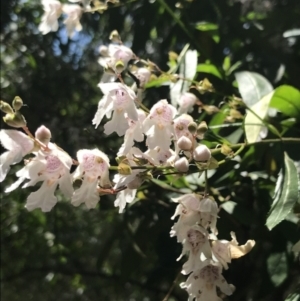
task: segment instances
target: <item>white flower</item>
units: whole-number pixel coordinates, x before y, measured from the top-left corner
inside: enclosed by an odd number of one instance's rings
[[[110,57],[114,59],[115,62],[120,61],[122,61],[125,66],[127,66],[128,62],[132,59],[134,55],[131,49],[123,45],[120,45],[110,44],[108,48],[108,52]]]
[[[201,265],[200,256],[202,252],[206,258],[211,258],[211,250],[208,238],[208,232],[202,227],[197,225],[193,225],[195,226],[190,227],[186,234],[186,237],[183,242],[183,248],[182,253],[177,260],[181,260],[179,259],[188,252],[189,256],[188,260],[183,266],[182,273],[186,275],[197,269]]]
[[[249,240],[243,245],[239,245],[236,239],[235,233],[231,232],[230,234],[232,238],[232,240],[231,241],[223,240],[218,240],[212,241],[212,247],[213,259],[216,261],[220,262],[225,269],[228,269],[228,265],[231,261],[231,259],[235,259],[245,255],[249,252],[251,251],[255,244],[255,240]]]
[[[139,169],[135,169],[128,175],[115,174],[113,181],[115,184],[114,189],[120,188],[127,185],[127,188],[119,192],[114,203],[115,207],[119,207],[119,213],[122,213],[127,203],[131,203],[135,198],[136,193],[138,188],[139,188],[145,179],[139,175],[145,170]],[[143,157],[143,153],[137,148],[133,147],[128,153],[126,157],[131,166],[138,166],[133,160],[137,157]]]
[[[57,31],[58,29],[58,19],[60,16],[62,12],[62,5],[59,1],[53,0],[42,0],[43,7],[44,9],[44,13],[42,17],[42,21],[40,25],[39,24],[39,29],[42,34],[46,34],[50,32],[51,31]]]
[[[186,194],[178,198],[173,198],[172,201],[179,203],[176,209],[174,215],[170,218],[173,219],[179,214],[179,218],[172,228],[170,233],[171,237],[177,235],[177,242],[183,242],[186,238],[187,233],[191,226],[193,226],[200,221],[200,214],[199,209],[200,197],[195,194]]]
[[[148,145],[149,149],[155,149],[153,148],[158,147],[164,150],[168,150],[170,146],[171,142],[171,138],[174,134],[173,123],[173,119],[177,112],[175,108],[172,105],[168,104],[167,100],[161,100],[155,104],[151,109],[149,114],[143,123],[144,132],[147,136],[146,144]]]
[[[67,16],[65,20],[64,19],[64,23],[66,26],[67,31],[69,38],[70,36],[71,39],[74,34],[74,30],[81,31],[82,29],[82,25],[80,24],[80,20],[82,13],[82,8],[78,5],[63,4],[63,11]]]
[[[209,227],[214,234],[217,235],[218,233],[216,226],[218,214],[219,209],[218,208],[216,201],[209,197],[204,197],[200,202],[199,206],[199,210],[201,213],[201,217],[200,222],[201,220],[201,225],[206,228]]]
[[[166,150],[159,147],[155,147],[154,149],[151,149],[147,151],[144,153],[144,157],[151,163],[154,165],[158,165],[173,166],[178,157],[176,153],[173,150],[169,149]]]
[[[145,68],[139,68],[133,72],[132,73],[136,76],[139,81],[139,84],[140,88],[144,88],[144,87],[148,82],[150,79],[151,73],[149,69]]]
[[[105,124],[105,133],[108,135],[115,131],[120,136],[124,135],[129,126],[126,118],[127,117],[134,121],[138,121],[138,113],[134,103],[136,96],[133,90],[123,84],[119,83],[101,83],[98,85],[104,94],[103,98],[99,102],[98,109],[92,123],[95,124],[96,129],[103,119],[104,115],[109,119],[113,110],[114,112],[113,116],[110,121]],[[125,118],[125,113],[127,113],[126,117]]]
[[[144,135],[142,129],[142,123],[146,116],[145,112],[140,109],[138,109],[138,120],[136,121],[129,118],[128,119],[128,123],[129,127],[126,131],[124,138],[124,142],[119,150],[119,151],[117,155],[120,156],[128,154],[129,150],[131,149],[134,144],[134,141],[140,142],[144,140]]]
[[[77,157],[79,164],[73,175],[73,179],[82,179],[82,183],[79,189],[76,189],[73,194],[71,203],[75,206],[79,206],[81,203],[85,203],[88,209],[95,208],[100,199],[97,189],[98,181],[100,185],[104,187],[110,184],[109,177],[109,166],[110,166],[108,157],[104,153],[97,149],[90,150],[84,149],[77,152]]]
[[[33,186],[39,181],[43,181],[43,183],[37,191],[30,194],[27,199],[26,208],[30,211],[39,207],[44,212],[48,212],[53,208],[57,201],[57,199],[54,195],[57,185],[59,185],[60,189],[66,197],[71,197],[73,192],[72,179],[69,171],[73,161],[69,155],[52,143],[48,143],[48,151],[39,151],[36,157],[32,158],[26,166],[17,172],[19,179],[9,187],[7,188],[5,192],[9,192],[17,188],[25,179],[29,179],[29,182],[25,183],[22,188]]]
[[[3,153],[0,157],[0,182],[2,182],[5,178],[10,169],[10,165],[13,165],[21,161],[24,156],[33,151],[34,145],[34,141],[26,135],[19,131],[15,130],[0,130],[0,141],[3,147],[9,151]]]
[[[180,149],[186,150],[192,148],[194,140],[193,136],[189,130],[188,131],[188,126],[192,121],[193,123],[193,119],[190,115],[184,114],[175,119],[174,122],[175,138],[176,136],[177,143],[175,144],[176,148],[176,152],[178,153]]]
[[[229,285],[221,274],[222,270],[221,266],[219,264],[209,260],[202,262],[202,263],[200,268],[192,273],[188,278],[185,283],[181,283],[181,288],[185,288],[189,295],[188,301],[193,301],[191,300],[200,301],[222,301],[222,299],[218,297],[216,291],[217,286],[224,294],[229,295],[233,294],[234,289],[234,285]]]
[[[188,113],[193,111],[193,107],[195,104],[197,100],[197,98],[194,94],[187,92],[186,92],[182,94],[178,100],[179,107],[178,109],[178,113],[181,114]]]

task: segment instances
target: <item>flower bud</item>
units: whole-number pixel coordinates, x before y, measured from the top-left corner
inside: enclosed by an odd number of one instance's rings
[[[41,126],[36,130],[35,135],[36,138],[43,143],[47,145],[50,141],[51,137],[51,133],[49,129],[43,125]]]
[[[197,128],[197,136],[199,139],[203,139],[205,133],[207,132],[208,128],[208,127],[205,121],[202,121]]]
[[[120,164],[119,162],[118,169],[119,174],[124,175],[130,175],[132,172],[131,168],[128,164],[121,162]]]
[[[120,43],[121,41],[120,35],[119,34],[117,30],[113,30],[115,31],[112,31],[109,38],[112,42],[116,43]]]
[[[6,114],[3,118],[4,122],[8,125],[12,127],[19,128],[25,127],[26,125],[26,121],[23,115],[18,112],[11,114]]]
[[[189,163],[186,157],[183,157],[181,158],[176,161],[174,165],[175,169],[176,169],[180,172],[187,172],[189,169]]]
[[[177,142],[178,147],[182,150],[187,151],[191,149],[192,147],[192,141],[188,138],[184,136],[183,136],[179,138]]]
[[[23,105],[23,103],[22,99],[18,96],[16,96],[13,101],[12,104],[15,111],[16,111],[20,110]]]
[[[13,114],[14,112],[11,106],[7,103],[1,100],[0,103],[0,110],[5,113],[8,114]]]
[[[197,129],[197,123],[196,122],[192,122],[188,124],[188,129],[190,133],[194,135],[196,133]]]
[[[202,144],[196,147],[193,153],[193,157],[195,161],[208,161],[211,157],[211,152],[207,146]]]
[[[124,63],[120,60],[116,62],[115,67],[117,73],[119,73],[123,72],[125,68]]]

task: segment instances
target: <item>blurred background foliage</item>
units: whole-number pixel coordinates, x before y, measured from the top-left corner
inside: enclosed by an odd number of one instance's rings
[[[12,0],[1,2],[1,99],[9,102],[18,94],[27,105],[22,111],[32,132],[42,123],[51,129],[53,140],[75,158],[78,149],[98,147],[108,155],[115,166],[114,158],[122,140],[114,134],[106,137],[101,126],[96,131],[91,124],[101,93],[97,86],[103,71],[98,63],[99,45],[108,44],[110,31],[117,29],[125,43],[140,57],[154,61],[161,69],[168,70],[169,51],[179,53],[187,43],[199,52],[197,80],[209,79],[219,94],[198,95],[203,103],[219,106],[227,95],[238,95],[234,75],[235,71],[246,70],[261,73],[275,87],[285,84],[300,88],[299,72],[300,60],[300,0],[184,0],[180,1],[158,0],[120,1],[119,5],[111,5],[104,13],[84,14],[81,20],[84,29],[68,40],[62,21],[58,31],[44,36],[39,33],[38,28],[43,11],[39,0]],[[62,198],[50,213],[45,214],[38,210],[28,213],[24,206],[29,191],[18,190],[8,195],[1,193],[1,301],[67,300],[162,301],[175,281],[169,300],[180,301],[187,300],[187,294],[177,285],[186,278],[179,274],[183,261],[176,262],[182,246],[169,236],[175,205],[169,199],[179,195],[174,190],[189,188],[195,191],[203,191],[203,183],[195,176],[178,179],[168,176],[173,188],[164,185],[165,180],[144,184],[135,203],[128,207],[124,214],[119,215],[113,204],[114,197],[103,195],[97,209],[88,211],[84,206],[76,208]],[[251,146],[242,152],[240,162],[229,161],[210,175],[211,192],[221,205],[218,224],[219,239],[230,239],[229,232],[234,230],[240,243],[254,238],[257,244],[250,254],[233,262],[224,274],[227,281],[237,287],[236,292],[225,300],[285,301],[300,283],[299,264],[290,250],[300,236],[296,217],[292,214],[270,232],[265,225],[267,214],[270,208],[277,175],[282,165],[283,146],[293,160],[300,161],[299,145],[266,145]],[[217,128],[205,137],[208,144],[219,136],[226,137],[235,143],[245,140],[240,126]],[[150,105],[162,98],[169,98],[169,87],[164,86],[157,88],[149,88],[145,93],[145,103]],[[223,124],[224,111],[211,116],[194,112],[194,118],[205,119],[211,126]],[[287,127],[284,137],[299,137],[299,119]],[[7,186],[16,179],[12,172],[20,168],[16,165],[2,186]],[[277,126],[286,118],[280,115],[268,121]],[[288,300],[299,301],[299,295],[295,294]]]

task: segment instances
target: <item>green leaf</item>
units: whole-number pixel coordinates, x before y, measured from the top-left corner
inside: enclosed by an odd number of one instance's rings
[[[285,115],[291,117],[295,117],[300,120],[300,91],[295,88],[291,86],[285,85],[275,88],[275,92],[272,98],[270,103],[270,107],[272,107],[283,113]]]
[[[201,22],[197,23],[197,24],[195,28],[198,30],[203,31],[207,31],[218,30],[218,25],[213,23],[205,22]]]
[[[250,111],[248,111],[244,121],[244,126],[246,137],[248,143],[252,143],[258,141],[260,133],[264,125],[262,121],[266,116],[268,111],[269,105],[269,104],[274,93],[274,91],[272,91],[272,92],[265,96],[259,101],[254,104],[250,108],[256,115],[254,114]]]
[[[271,280],[275,286],[276,287],[280,285],[286,279],[288,270],[288,265],[286,255],[283,251],[282,253],[274,253],[269,256],[267,260],[267,267],[269,275]]]
[[[222,76],[219,71],[216,67],[215,65],[211,64],[198,64],[197,69],[198,72],[208,73],[213,75],[221,79],[222,79]]]
[[[293,161],[288,156],[285,152],[284,155],[284,169],[280,171],[276,184],[275,191],[271,208],[267,219],[266,224],[269,230],[273,229],[276,225],[280,223],[289,213],[297,202],[299,198],[298,189],[298,176],[296,167]]]
[[[170,82],[170,78],[172,77],[169,76],[162,76],[158,78],[149,82],[145,85],[145,88],[158,87],[162,86],[162,85]]]
[[[300,301],[300,294],[298,293],[291,293],[293,294],[289,294],[285,300],[286,301]]]
[[[266,95],[273,91],[273,88],[269,81],[264,77],[258,73],[246,71],[241,71],[243,72],[239,72],[235,73],[235,77],[238,84],[238,88],[244,102],[250,107],[256,103],[260,100]]]

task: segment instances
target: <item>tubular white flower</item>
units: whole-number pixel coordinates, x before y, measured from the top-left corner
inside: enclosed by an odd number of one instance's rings
[[[100,199],[97,189],[98,181],[101,186],[106,186],[110,184],[109,177],[109,166],[110,166],[108,157],[104,153],[97,149],[90,150],[84,149],[77,152],[77,157],[79,164],[73,175],[73,179],[82,179],[82,183],[80,188],[76,189],[73,194],[71,203],[75,206],[79,206],[80,204],[85,203],[88,209],[95,208]]]
[[[201,225],[206,228],[209,227],[214,234],[217,235],[218,233],[216,226],[218,216],[218,212],[219,210],[216,201],[208,197],[204,197],[200,202],[199,206],[199,210],[201,213]]]
[[[249,240],[243,245],[239,245],[239,244],[236,239],[235,233],[231,232],[230,234],[232,238],[232,240],[231,241],[223,240],[218,240],[212,241],[212,249],[213,259],[216,261],[220,262],[224,269],[228,269],[228,263],[231,263],[231,259],[235,259],[245,255],[249,252],[251,251],[255,244],[255,240]]]
[[[200,221],[200,214],[199,209],[200,197],[195,194],[186,194],[178,198],[173,198],[172,201],[179,203],[176,209],[174,215],[170,218],[173,219],[179,214],[179,218],[172,228],[170,232],[170,237],[177,236],[177,242],[182,242],[186,239],[186,235],[189,229],[193,226]]]
[[[98,109],[94,118],[92,122],[96,128],[100,124],[105,114],[109,118],[111,115],[112,111],[114,111],[114,115],[111,121],[108,122],[105,126],[105,133],[109,134],[116,131],[119,136],[124,135],[129,126],[127,121],[125,117],[125,112],[127,117],[135,121],[139,120],[138,119],[138,112],[135,106],[134,101],[136,97],[134,91],[125,85],[120,83],[101,83],[98,85],[104,94],[103,98],[99,102]]]
[[[140,142],[144,140],[144,136],[142,128],[142,123],[146,116],[145,112],[140,109],[138,109],[138,119],[137,121],[131,120],[133,119],[128,118],[128,123],[129,127],[126,132],[124,138],[124,142],[120,148],[118,153],[116,154],[119,156],[126,155],[134,144],[134,141]]]
[[[155,147],[154,149],[151,149],[147,151],[144,153],[144,157],[148,159],[153,165],[163,165],[167,166],[174,165],[174,163],[177,159],[178,157],[176,153],[171,149],[166,150],[159,147]]]
[[[128,63],[131,59],[132,59],[134,55],[131,49],[123,45],[120,45],[110,44],[108,48],[108,50],[109,56],[115,60],[115,62],[120,61],[122,61],[126,67]]]
[[[200,255],[203,254],[207,258],[211,258],[211,249],[208,238],[208,232],[202,227],[197,225],[193,225],[195,226],[190,227],[186,234],[186,237],[183,242],[183,249],[180,257],[176,260],[180,260],[182,256],[188,252],[189,256],[188,261],[183,265],[182,274],[186,275],[199,268],[201,264]]]
[[[167,100],[160,100],[151,108],[150,113],[144,121],[143,124],[143,130],[147,137],[146,143],[150,149],[155,149],[153,148],[158,147],[164,150],[168,150],[170,146],[171,142],[171,138],[174,134],[173,119],[177,112],[176,109],[172,105],[168,104]]]
[[[67,31],[69,38],[70,36],[71,39],[74,34],[74,30],[80,31],[82,30],[82,26],[80,22],[80,20],[82,13],[82,9],[79,5],[65,4],[63,6],[63,11],[67,16],[65,20],[64,19],[64,23],[66,26]]]
[[[26,135],[19,131],[15,130],[0,130],[0,141],[3,147],[9,151],[6,152],[0,155],[0,182],[4,181],[5,178],[10,169],[10,165],[13,165],[21,161],[24,156],[33,151],[34,147],[34,141]]]
[[[138,68],[136,71],[132,72],[137,78],[139,81],[140,88],[144,88],[144,87],[148,82],[150,79],[151,73],[149,69],[145,68]]]
[[[202,262],[201,267],[190,275],[185,283],[181,283],[181,287],[186,289],[189,295],[189,301],[195,300],[196,301],[222,301],[222,299],[218,297],[216,291],[216,287],[219,287],[222,292],[227,295],[231,295],[234,290],[234,286],[227,283],[221,273],[222,269],[220,265],[210,260],[205,260],[207,261]]]
[[[43,7],[44,9],[44,13],[42,17],[42,21],[39,26],[39,31],[44,35],[50,32],[51,31],[57,31],[58,29],[58,19],[60,16],[62,12],[62,5],[59,1],[53,0],[42,0]]]
[[[66,197],[71,197],[73,192],[72,179],[69,171],[73,161],[69,155],[52,143],[48,143],[49,151],[44,151],[40,150],[37,154],[37,156],[31,160],[29,162],[24,168],[17,172],[19,179],[9,187],[7,188],[5,192],[9,192],[17,188],[25,179],[29,179],[29,182],[25,183],[22,188],[33,186],[39,181],[43,181],[42,186],[35,192],[31,193],[27,199],[26,208],[30,211],[39,207],[43,212],[47,212],[51,210],[57,201],[56,197],[54,195],[57,185],[59,185],[60,189]]]
[[[178,100],[179,107],[178,110],[179,114],[181,114],[188,113],[193,111],[193,107],[195,104],[197,100],[197,98],[194,94],[187,92],[186,92],[182,94]]]

